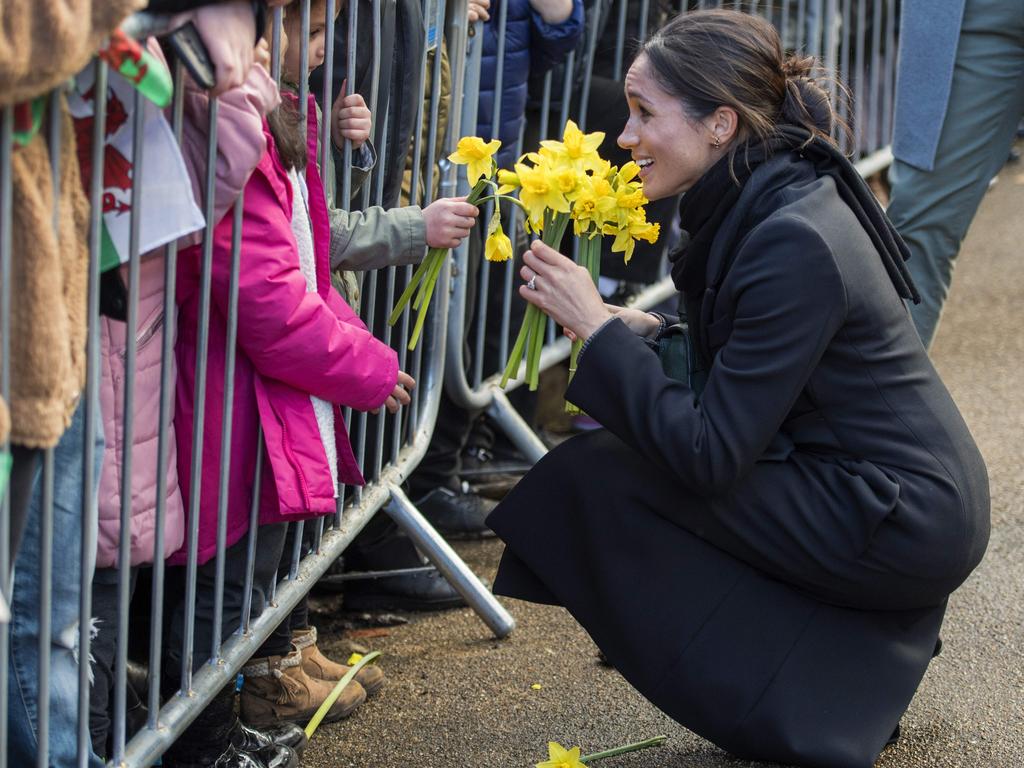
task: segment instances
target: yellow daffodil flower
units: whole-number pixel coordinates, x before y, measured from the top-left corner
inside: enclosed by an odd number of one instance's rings
[[[490,178],[493,174],[494,163],[493,156],[501,145],[500,140],[495,139],[485,143],[481,138],[473,136],[460,138],[456,151],[447,158],[453,163],[467,165],[467,177],[470,188],[475,186],[478,180],[483,177]]]
[[[631,259],[637,239],[642,239],[650,243],[655,243],[660,233],[660,225],[648,223],[645,219],[631,219],[625,227],[605,226],[605,234],[614,234],[615,238],[611,248],[612,252],[623,252],[626,264]]]
[[[586,134],[581,131],[575,122],[568,120],[566,124],[561,142],[552,140],[541,141],[542,150],[546,150],[559,157],[564,157],[582,169],[596,170],[602,160],[596,152],[606,136],[603,132],[597,132]]]
[[[606,178],[599,176],[585,176],[573,205],[572,214],[574,222],[574,231],[578,235],[588,232],[600,232],[616,207],[616,199],[610,183]]]
[[[499,169],[497,175],[497,181],[499,185],[497,193],[503,195],[515,190],[521,186],[518,176],[512,171],[504,169]]]
[[[632,161],[629,161],[620,167],[616,175],[616,178],[619,184],[626,184],[634,180],[641,170],[638,164]]]
[[[548,746],[549,750],[549,760],[538,764],[536,764],[536,768],[584,768],[584,763],[580,762],[580,747],[577,746],[567,750],[556,742],[549,742]]]
[[[503,232],[497,206],[495,206],[495,213],[488,224],[488,236],[485,242],[484,254],[486,259],[493,262],[503,262],[509,260],[512,256],[512,245],[509,237]]]
[[[551,178],[551,172],[543,166],[533,167],[517,162],[515,169],[521,185],[519,199],[524,207],[532,228],[536,231],[541,228],[545,209],[567,213],[570,209],[569,202],[559,190],[557,182]]]

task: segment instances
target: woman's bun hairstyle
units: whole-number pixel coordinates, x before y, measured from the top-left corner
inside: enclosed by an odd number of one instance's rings
[[[781,110],[781,122],[804,127],[811,133],[826,137],[830,136],[837,123],[835,111],[828,93],[818,83],[813,76],[816,60],[812,57],[802,57],[790,53],[782,62],[782,72],[786,79],[785,85],[786,91]]]

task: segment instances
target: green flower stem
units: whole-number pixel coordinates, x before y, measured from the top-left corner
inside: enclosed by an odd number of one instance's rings
[[[388,320],[389,325],[394,326],[411,302],[414,309],[418,312],[415,327],[408,346],[409,351],[415,349],[425,320],[425,315],[434,290],[434,286],[448,255],[449,248],[430,248],[425,257],[415,271],[410,281],[397,301]],[[467,196],[467,202],[478,206],[483,200],[490,184],[490,179],[480,178]]]
[[[587,268],[596,287],[599,280],[602,236],[590,237],[589,233],[585,233],[579,239],[578,257],[580,265]],[[569,383],[573,378],[576,371],[579,353],[582,347],[582,340],[576,339],[572,344],[569,371]],[[582,414],[582,410],[574,404],[565,400],[565,412],[574,415]]]
[[[533,313],[540,312],[534,305],[528,304],[522,325],[518,334],[502,377],[500,385],[503,389],[511,379],[517,376],[522,360],[525,344],[531,328]]]
[[[438,276],[447,259],[447,254],[443,253],[432,263],[431,270],[423,284],[424,293],[420,295],[415,306],[418,312],[414,329],[408,345],[409,350],[415,349],[426,317],[430,302]]]
[[[307,739],[311,738],[324,718],[343,690],[354,678],[361,669],[381,656],[380,651],[375,651],[366,655],[355,664],[349,670],[337,683],[310,720],[305,729],[305,734]]]
[[[593,754],[580,757],[579,761],[583,763],[588,763],[607,758],[612,757],[647,748],[659,746],[667,740],[667,736],[662,735],[642,741],[614,748]]]

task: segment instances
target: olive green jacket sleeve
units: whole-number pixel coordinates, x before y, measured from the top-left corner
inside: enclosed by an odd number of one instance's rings
[[[333,162],[323,171],[328,193],[328,211],[330,226],[330,262],[334,275],[333,284],[350,306],[358,313],[360,297],[359,281],[354,272],[417,263],[423,259],[426,249],[426,226],[421,208],[414,206],[386,209],[375,205],[361,211],[348,211],[335,207],[335,199],[338,193]],[[353,168],[353,188],[356,188],[356,168]],[[369,169],[363,169],[363,180]]]

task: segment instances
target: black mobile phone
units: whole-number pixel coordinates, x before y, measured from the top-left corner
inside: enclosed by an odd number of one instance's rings
[[[175,55],[187,69],[193,79],[202,89],[209,90],[216,84],[216,73],[206,47],[193,23],[188,22],[168,35],[167,40]]]

